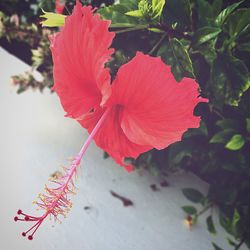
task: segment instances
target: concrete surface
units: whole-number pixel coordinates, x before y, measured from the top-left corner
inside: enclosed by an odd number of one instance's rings
[[[180,207],[191,203],[183,197],[181,187],[196,187],[206,192],[208,186],[196,177],[190,174],[176,175],[168,177],[169,187],[163,188],[157,192],[151,191],[150,184],[159,184],[159,179],[144,172],[127,173],[110,159],[104,160],[102,151],[92,143],[84,158],[77,183],[78,191],[73,200],[74,205],[67,218],[62,220],[62,224],[53,225],[53,221],[47,221],[40,228],[33,241],[26,240],[20,234],[28,225],[24,223],[14,223],[13,218],[18,208],[28,212],[36,212],[32,202],[43,189],[49,175],[56,171],[67,158],[77,153],[87,136],[86,132],[74,121],[63,117],[64,113],[55,94],[34,92],[30,90],[20,95],[16,95],[16,90],[10,83],[10,76],[27,70],[28,66],[0,48],[0,106],[1,116],[0,129],[1,133],[0,142],[1,152],[0,163],[1,167],[0,182],[1,197],[0,226],[0,250],[7,250],[126,250],[212,250],[211,241],[215,241],[225,250],[230,249],[225,239],[225,232],[218,227],[219,234],[215,237],[209,235],[205,223],[206,216],[202,217],[192,231],[188,230],[183,222],[185,215]],[[134,206],[124,207],[121,202],[110,194],[110,189],[134,201]],[[85,205],[91,209],[85,210]]]

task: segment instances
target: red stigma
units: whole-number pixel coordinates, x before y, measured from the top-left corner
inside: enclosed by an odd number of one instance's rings
[[[31,235],[29,235],[28,238],[29,240],[33,240],[33,236]]]
[[[43,221],[47,216],[50,213],[46,212],[44,216],[39,217],[35,217],[30,215],[28,215],[22,212],[22,210],[18,210],[18,212],[17,212],[20,216],[21,217],[16,216],[14,217],[14,221],[32,222],[34,223],[27,231],[23,232],[22,231],[22,236],[25,237],[26,237],[29,232],[31,234],[28,237],[29,240],[33,240],[33,236],[37,230],[40,226]]]

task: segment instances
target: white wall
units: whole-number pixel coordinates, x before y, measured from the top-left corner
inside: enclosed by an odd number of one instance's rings
[[[26,211],[36,213],[33,201],[46,183],[48,176],[58,169],[60,164],[65,163],[66,158],[76,154],[87,136],[86,132],[74,121],[63,117],[64,113],[55,94],[28,91],[20,95],[16,95],[16,89],[10,85],[10,76],[28,69],[26,65],[0,48],[0,112],[1,116],[0,129],[0,144],[1,150],[0,165],[1,169],[0,180],[1,199],[0,222],[0,249],[5,250],[50,250],[54,249],[59,250],[198,250],[212,250],[211,241],[215,241],[226,250],[230,249],[226,243],[224,231],[219,228],[219,237],[211,237],[206,228],[205,221],[206,217],[202,217],[192,231],[188,230],[183,222],[185,215],[181,210],[181,206],[190,204],[181,193],[181,187],[197,187],[205,192],[208,186],[196,177],[190,174],[184,174],[168,177],[169,187],[163,188],[158,192],[153,192],[150,188],[151,184],[158,183],[159,179],[144,172],[135,172],[128,174],[110,159],[106,160],[102,159],[102,151],[96,147],[93,143],[84,158],[77,184],[79,189],[74,199],[74,205],[67,219],[63,220],[63,224],[57,224],[52,228],[53,222],[49,220],[42,226],[32,242],[23,238],[20,234],[28,226],[24,223],[14,223],[13,218],[17,209],[21,208]],[[110,189],[129,198],[134,202],[134,206],[126,208],[122,206],[121,202],[110,195]],[[91,210],[84,210],[84,206],[90,206]]]

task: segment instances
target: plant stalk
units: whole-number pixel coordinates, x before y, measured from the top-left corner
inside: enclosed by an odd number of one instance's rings
[[[134,31],[148,29],[149,27],[149,25],[140,25],[136,26],[129,28],[115,31],[116,34],[118,34]]]
[[[157,52],[157,50],[163,41],[167,36],[167,35],[165,32],[162,37],[160,39],[148,53],[150,55],[152,55],[156,50]]]

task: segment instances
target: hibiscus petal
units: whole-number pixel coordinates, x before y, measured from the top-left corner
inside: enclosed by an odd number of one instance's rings
[[[109,48],[114,37],[114,33],[107,31],[111,21],[103,21],[98,14],[94,14],[90,6],[83,8],[78,0],[71,16],[66,18],[65,25],[60,32],[51,38],[51,48],[54,65],[53,71],[54,75],[54,89],[57,93],[60,99],[62,105],[68,116],[77,118],[104,102],[110,95],[111,91],[109,70],[103,66],[109,59],[114,50]]]
[[[167,147],[171,143],[181,140],[183,133],[189,128],[196,128],[199,126],[200,118],[193,115],[194,107],[200,102],[207,102],[207,99],[199,97],[198,85],[193,79],[185,78],[179,83],[174,79],[169,66],[165,65],[160,58],[155,58],[138,52],[136,56],[128,63],[122,66],[119,70],[116,78],[112,86],[112,95],[107,105],[120,105],[124,111],[121,113],[120,122],[121,126],[124,133],[130,141],[140,145],[150,145],[155,148],[160,149]]]
[[[101,148],[105,151],[120,165],[124,167],[128,171],[134,170],[131,164],[126,164],[123,160],[127,157],[133,158],[137,158],[140,154],[149,150],[152,149],[152,146],[138,145],[130,141],[126,136],[120,126],[120,117],[122,113],[119,106],[112,106],[110,111],[104,122],[97,133],[94,138],[97,146]],[[103,114],[105,110],[101,108],[97,108],[94,112],[86,114],[79,122],[83,127],[88,129],[89,133],[91,132]]]
[[[62,14],[65,7],[66,1],[61,1],[63,0],[59,1],[61,0],[56,0],[55,5],[56,9],[56,13],[61,14]]]

